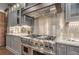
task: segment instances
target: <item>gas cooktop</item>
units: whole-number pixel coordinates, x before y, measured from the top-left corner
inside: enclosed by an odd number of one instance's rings
[[[44,35],[39,35],[33,34],[35,35],[29,35],[25,37],[37,38],[35,39],[46,40],[55,40],[56,36],[52,36]]]

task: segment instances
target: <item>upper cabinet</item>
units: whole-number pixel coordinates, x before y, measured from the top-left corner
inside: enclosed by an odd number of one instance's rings
[[[65,17],[66,21],[70,21],[68,22],[73,21],[79,21],[79,3],[69,3],[65,4],[65,9],[64,7],[65,13]]]
[[[32,17],[22,14],[23,3],[21,4],[20,5],[19,3],[14,5],[9,9],[8,14],[8,27],[10,27],[20,25],[25,25],[32,26],[33,24],[33,17]]]
[[[21,25],[25,25],[32,26],[33,24],[34,18],[26,15],[23,15],[21,18]]]
[[[21,23],[21,5],[20,4],[17,4],[13,5],[10,9],[9,7],[8,18],[8,26],[15,26]]]
[[[23,10],[22,11],[23,14],[27,14],[35,11],[46,7],[49,6],[54,5],[54,3],[39,3],[37,4],[30,4]]]
[[[23,9],[24,10],[28,8],[30,8],[38,4],[39,3],[25,3],[21,4],[21,5]]]

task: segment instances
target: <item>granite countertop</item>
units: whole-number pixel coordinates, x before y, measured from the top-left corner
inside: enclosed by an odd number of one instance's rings
[[[58,38],[54,41],[57,43],[59,43],[69,45],[75,46],[79,46],[79,41],[75,41],[74,39],[74,41],[72,40],[62,39]],[[27,37],[22,35],[23,34],[17,34],[7,33],[7,35],[19,36],[19,37],[24,38],[33,39],[31,37]]]
[[[28,36],[24,34],[23,36],[23,34],[19,34],[7,33],[7,35],[11,35],[16,36],[23,38],[26,38],[31,39],[31,37],[25,37]]]
[[[63,39],[56,40],[56,43],[59,43],[69,45],[75,46],[79,46],[79,41],[75,41],[64,39]]]
[[[25,39],[31,39],[36,40],[40,38],[38,38],[28,37],[24,35],[20,34],[19,34],[7,33],[7,35],[17,36]],[[48,40],[43,40],[45,41],[49,42],[48,41],[53,44],[54,42],[55,44],[55,39],[54,41]]]

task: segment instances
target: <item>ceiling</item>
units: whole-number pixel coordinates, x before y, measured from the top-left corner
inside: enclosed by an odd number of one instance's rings
[[[0,10],[5,10],[13,5],[15,3],[0,3]]]
[[[5,10],[8,6],[8,4],[6,3],[0,3],[0,10]]]

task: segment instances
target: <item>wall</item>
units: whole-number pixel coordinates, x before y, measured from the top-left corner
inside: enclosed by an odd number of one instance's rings
[[[47,16],[45,16],[42,15],[41,17],[35,19],[34,26],[34,33],[37,34],[41,34],[46,35],[44,34],[51,35],[55,35],[61,37],[62,39],[65,31],[66,31],[64,25],[65,25],[64,12],[64,4],[62,4],[61,8],[62,6],[62,12],[55,14],[52,14],[53,13],[54,13],[54,11],[50,12],[51,13],[49,16],[49,13],[44,13],[46,14],[45,15],[47,14]],[[43,14],[43,13],[44,12],[40,13]]]
[[[0,3],[0,10],[5,10],[8,6],[6,3]]]
[[[34,21],[34,32],[35,34],[48,35],[56,35],[57,29],[59,26],[59,20],[58,22],[59,18],[58,20],[56,15],[51,15],[53,16],[42,16],[38,18],[37,17]]]

